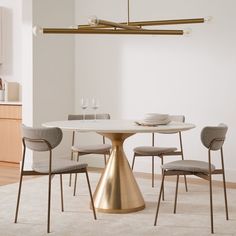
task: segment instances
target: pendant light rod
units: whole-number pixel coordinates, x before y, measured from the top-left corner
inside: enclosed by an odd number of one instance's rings
[[[42,28],[41,30],[43,34],[129,34],[152,35],[183,35],[185,31],[181,30],[147,30],[133,29],[132,30],[126,29],[95,29],[83,29],[77,28],[79,29],[63,28]]]
[[[103,25],[108,27],[109,29],[110,27],[119,28],[133,30],[139,30],[140,28],[141,27],[134,26],[130,26],[126,24],[122,24],[110,21],[102,20],[103,19],[98,19],[95,17],[93,17],[89,19],[89,21],[90,27],[88,27],[88,29],[92,29],[90,28],[98,25]]]
[[[187,24],[204,23],[206,20],[206,18],[193,18],[191,19],[179,19],[169,20],[151,21],[143,21],[133,22],[129,22],[129,26],[138,26],[140,27],[145,26],[149,26],[166,25],[172,25],[183,24]],[[78,25],[79,28],[89,28],[87,29],[96,28],[110,28],[110,26],[101,24],[98,24],[93,26],[86,24],[88,25]],[[125,22],[122,22],[117,24],[121,25],[127,25],[127,23]]]
[[[165,20],[149,21],[140,21],[130,22],[130,0],[127,0],[127,22],[118,23],[110,21],[99,19],[95,16],[89,19],[89,24],[79,25],[73,28],[40,28],[36,26],[33,30],[35,35],[42,33],[45,34],[108,34],[139,35],[178,35],[189,34],[191,30],[171,30],[143,28],[143,27],[148,26],[174,25],[183,24],[194,24],[207,22],[211,20],[211,17],[202,18],[182,19]]]

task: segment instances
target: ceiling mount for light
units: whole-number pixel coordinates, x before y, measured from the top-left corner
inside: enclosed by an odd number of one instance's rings
[[[189,34],[190,30],[171,30],[143,28],[149,26],[171,25],[184,24],[189,24],[202,23],[210,21],[211,17],[204,18],[182,19],[168,20],[150,21],[146,21],[130,22],[130,7],[129,0],[127,0],[127,22],[123,22],[119,23],[114,22],[100,19],[94,16],[90,17],[87,25],[79,25],[75,27],[65,28],[36,28],[33,30],[37,33],[50,34],[121,34],[156,35],[178,35]]]

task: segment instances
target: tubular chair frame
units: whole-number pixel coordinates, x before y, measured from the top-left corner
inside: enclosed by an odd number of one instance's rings
[[[78,161],[76,162],[79,162],[80,156],[88,155],[91,153],[83,153],[76,151],[71,150],[71,160],[74,160],[74,154],[77,154],[76,160]],[[75,179],[74,186],[73,195],[74,197],[76,193],[77,179],[77,173],[75,173]],[[105,154],[100,154],[103,155],[104,155],[104,165],[106,166],[107,161],[106,159],[106,155],[110,155],[110,151]],[[74,143],[75,139],[75,132],[77,131],[73,131],[72,138],[72,146],[74,146],[75,142]],[[71,186],[72,176],[72,174],[70,174],[69,181],[69,186]],[[103,135],[102,139],[103,137],[103,144],[105,144],[105,138]]]
[[[175,214],[176,212],[177,202],[178,188],[179,176],[182,175],[194,175],[201,178],[206,180],[209,181],[210,203],[210,211],[211,227],[211,231],[212,235],[214,233],[213,216],[213,210],[212,189],[212,175],[218,174],[222,174],[223,183],[224,197],[225,208],[226,216],[226,220],[230,219],[229,218],[228,213],[228,205],[227,201],[226,184],[225,177],[224,162],[223,151],[223,147],[220,148],[221,164],[222,168],[220,169],[215,169],[212,173],[211,168],[211,154],[212,148],[215,142],[224,142],[225,138],[219,139],[220,138],[216,138],[211,141],[211,142],[208,149],[208,166],[209,164],[208,170],[209,168],[208,173],[195,172],[175,170],[163,170],[163,174],[161,184],[159,195],[156,212],[154,223],[154,226],[156,226],[159,210],[160,206],[160,202],[163,189],[165,176],[171,176],[176,175],[177,177],[176,183],[175,198],[174,205],[174,209],[173,213]]]
[[[71,160],[74,160],[74,154],[77,154],[76,158],[77,162],[79,161],[80,157],[81,156],[95,154],[95,153],[84,152],[84,153],[82,152],[71,150]],[[69,115],[68,120],[82,120],[83,115],[82,115],[78,114],[80,115]],[[110,151],[109,151],[105,153],[99,153],[99,155],[104,155],[104,164],[106,167],[107,160],[106,155],[110,156]],[[96,114],[96,119],[104,119],[102,118],[98,118],[101,116],[105,116],[107,115],[108,118],[103,118],[106,119],[110,119],[110,114],[100,114]],[[74,146],[75,145],[75,141],[76,131],[73,131],[72,136],[72,146]],[[73,194],[75,197],[76,191],[77,175],[75,175],[74,189]],[[85,116],[85,120],[89,120],[88,119],[87,117],[91,117],[94,115],[90,114],[86,114]],[[72,174],[70,174],[69,181],[69,186],[71,186],[72,178]],[[102,144],[106,144],[104,135],[103,137],[102,135]],[[81,116],[81,119],[80,119],[74,117],[79,117]],[[74,118],[69,118],[71,116]]]
[[[17,224],[20,199],[22,184],[23,176],[36,175],[47,175],[49,176],[48,189],[48,202],[47,223],[47,233],[50,233],[50,221],[51,201],[51,183],[52,179],[55,174],[60,174],[60,179],[61,199],[61,210],[63,213],[64,209],[63,192],[63,187],[62,176],[63,174],[80,173],[85,173],[86,175],[87,182],[89,191],[94,218],[95,220],[97,219],[93,200],[91,188],[89,179],[87,171],[87,168],[83,168],[78,170],[59,172],[60,173],[54,172],[52,174],[52,149],[53,149],[51,145],[47,140],[43,139],[32,139],[24,137],[22,138],[23,146],[23,155],[21,169],[19,186],[17,199],[17,203],[14,222]],[[33,170],[24,170],[25,157],[26,151],[26,147],[27,149],[25,142],[28,141],[36,143],[44,143],[48,146],[49,152],[49,172],[47,173],[43,173],[37,172]]]
[[[161,165],[165,164],[164,163],[164,156],[181,156],[181,159],[184,160],[183,147],[182,140],[182,136],[181,132],[178,132],[179,138],[179,145],[180,149],[176,151],[166,152],[161,153],[163,154],[155,155],[161,159]],[[152,183],[152,187],[154,187],[154,165],[155,167],[154,158],[156,156],[152,156]],[[150,156],[152,155],[141,155],[134,152],[132,163],[132,170],[133,170],[136,157],[137,156]],[[155,145],[155,133],[152,133],[152,147],[156,146]],[[188,191],[187,182],[186,176],[184,175],[185,186],[186,192]],[[163,201],[164,199],[164,186],[163,188]],[[162,173],[163,175],[163,170]]]

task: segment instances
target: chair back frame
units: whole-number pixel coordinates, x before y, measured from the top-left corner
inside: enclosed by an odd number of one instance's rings
[[[174,213],[176,213],[177,199],[178,189],[179,175],[194,175],[209,181],[210,203],[210,211],[211,229],[211,233],[214,233],[213,214],[213,209],[212,186],[212,175],[217,174],[222,174],[223,178],[224,201],[225,205],[226,220],[230,219],[229,218],[228,213],[228,208],[226,188],[225,171],[224,167],[223,146],[225,140],[225,136],[227,132],[228,127],[223,124],[218,125],[220,126],[214,127],[210,127],[212,132],[216,131],[216,138],[214,138],[210,141],[208,146],[207,144],[208,139],[207,134],[204,134],[205,135],[207,136],[204,137],[207,141],[203,142],[205,141],[203,139],[203,131],[206,131],[208,127],[203,128],[201,135],[202,144],[208,149],[208,173],[203,173],[197,172],[195,173],[190,171],[176,170],[167,170],[163,169],[163,173],[161,185],[159,195],[156,212],[154,223],[154,227],[156,224],[159,211],[161,196],[163,192],[165,175],[166,176],[177,175],[176,188],[175,194]],[[221,169],[216,169],[212,172],[211,165],[211,151],[219,151],[220,149],[221,163]],[[217,131],[222,131],[220,132],[217,133]],[[214,144],[218,143],[218,145]]]
[[[68,116],[68,120],[83,120],[84,117],[86,119],[84,120],[89,120],[93,118],[95,115],[91,114],[85,114],[85,116],[84,116],[81,114],[69,114]],[[96,114],[96,120],[97,119],[102,120],[106,120],[110,119],[110,114],[106,113],[99,113],[101,114]],[[74,146],[75,142],[75,135],[76,131],[73,131],[72,136],[72,146]],[[106,137],[102,136],[103,144],[105,144],[105,138]],[[73,152],[71,152],[71,159],[73,159]]]
[[[52,149],[56,147],[60,142],[55,146],[53,147],[48,140],[45,139],[35,138],[22,137],[23,149],[23,155],[21,169],[19,187],[18,192],[16,209],[14,222],[17,223],[18,217],[20,199],[21,191],[23,176],[26,175],[48,175],[49,179],[48,186],[48,201],[47,222],[47,233],[50,233],[50,229],[51,209],[51,185],[52,177],[56,174],[60,174],[60,178],[61,198],[61,207],[62,213],[64,210],[63,195],[63,191],[62,174],[72,173],[70,172],[56,173],[52,173]],[[44,143],[48,146],[48,150],[33,150],[36,151],[41,152],[39,151],[49,152],[49,172],[47,173],[39,173],[35,171],[30,171],[28,170],[24,171],[24,167],[26,150],[28,148],[32,150],[32,147],[28,147],[27,145],[27,141],[30,143]],[[77,171],[74,171],[74,173],[85,173],[89,190],[89,191],[94,218],[95,220],[97,219],[93,200],[91,188],[87,171],[87,167]]]
[[[28,148],[26,142],[27,141],[35,143],[45,143],[48,147],[49,150],[45,150],[44,152],[50,151],[49,152],[49,173],[47,173],[51,176],[52,159],[52,151],[53,147],[51,145],[47,140],[43,139],[33,139],[25,137],[22,138],[23,146],[23,157],[22,166],[23,167],[24,167],[24,162],[25,158],[26,148]],[[34,174],[38,175],[38,173],[36,173]],[[35,171],[31,172],[32,173],[34,173],[34,172]],[[23,171],[23,169],[22,167],[22,171]]]

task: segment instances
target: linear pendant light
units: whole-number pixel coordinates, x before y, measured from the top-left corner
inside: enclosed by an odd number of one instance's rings
[[[90,17],[87,25],[79,25],[75,27],[65,28],[44,28],[34,27],[33,31],[35,35],[40,34],[38,33],[45,34],[124,34],[145,35],[178,35],[189,34],[191,30],[179,30],[149,29],[143,27],[150,26],[170,25],[187,24],[191,24],[202,23],[210,21],[211,17],[204,18],[182,19],[169,20],[149,21],[142,21],[130,22],[130,7],[129,0],[127,0],[127,4],[128,4],[127,8],[128,12],[127,22],[118,23],[110,21],[99,19],[96,17]]]

